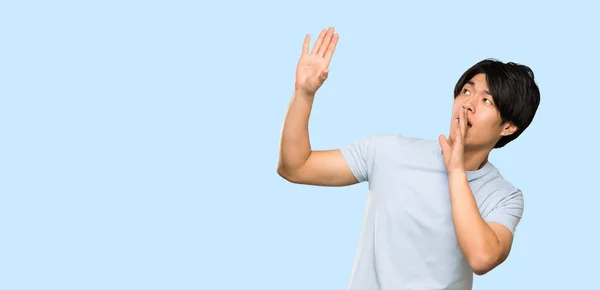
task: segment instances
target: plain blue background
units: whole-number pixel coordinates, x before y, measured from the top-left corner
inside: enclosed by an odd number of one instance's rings
[[[509,260],[488,275],[475,278],[475,289],[588,289],[598,286],[598,162],[599,58],[597,5],[576,1],[551,4],[542,2],[389,2],[306,1],[2,1],[0,5],[0,199],[0,289],[347,289],[362,222],[367,184],[338,188],[322,188],[290,184],[276,174],[280,130],[293,89],[294,73],[305,33],[312,34],[312,44],[321,29],[333,25],[341,36],[328,79],[316,97],[310,125],[312,149],[339,148],[372,134],[386,133],[431,138],[448,132],[453,86],[461,74],[477,61],[490,57],[532,66],[543,97],[533,125],[516,141],[492,154],[491,160],[506,178],[525,192],[526,209]]]

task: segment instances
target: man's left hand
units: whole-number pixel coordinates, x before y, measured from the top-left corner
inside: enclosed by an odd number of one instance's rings
[[[444,163],[449,174],[455,172],[465,172],[464,163],[464,143],[467,127],[467,110],[462,106],[452,119],[452,123],[449,136],[449,141],[443,134],[438,137],[442,150]]]

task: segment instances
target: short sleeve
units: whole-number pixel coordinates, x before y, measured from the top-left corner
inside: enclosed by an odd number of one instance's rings
[[[377,144],[383,136],[373,135],[362,139],[352,144],[341,149],[341,152],[349,168],[359,182],[369,181],[373,169]]]
[[[519,190],[514,190],[514,191],[501,200],[484,219],[487,222],[493,222],[501,224],[508,228],[513,234],[516,230],[517,226],[521,219],[523,214],[524,208],[524,201],[522,192]]]

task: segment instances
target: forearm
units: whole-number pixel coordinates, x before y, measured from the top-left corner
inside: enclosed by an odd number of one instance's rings
[[[290,102],[283,126],[281,136],[279,158],[278,171],[289,172],[299,169],[306,161],[309,157],[311,153],[311,147],[309,139],[308,127],[309,119],[312,107],[314,96],[304,93],[300,90],[295,90],[292,98]]]
[[[481,216],[475,199],[468,182],[465,171],[449,174],[449,182],[452,213],[453,221],[458,242],[461,250],[469,262],[474,271],[479,274],[489,271],[499,257],[500,245],[498,238],[492,229]]]

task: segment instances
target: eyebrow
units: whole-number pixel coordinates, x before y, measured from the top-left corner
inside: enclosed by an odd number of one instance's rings
[[[467,83],[474,87],[475,85],[475,83],[471,80],[469,81],[467,81]],[[488,90],[484,90],[485,93],[491,96],[491,94]]]

